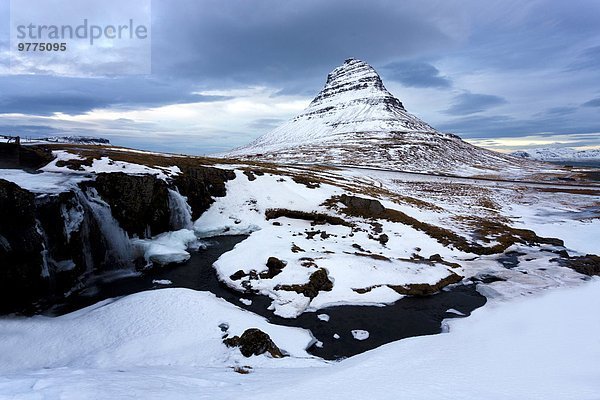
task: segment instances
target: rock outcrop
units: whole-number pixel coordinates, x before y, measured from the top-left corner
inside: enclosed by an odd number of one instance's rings
[[[0,179],[0,241],[0,312],[7,312],[12,311],[12,305],[22,306],[31,302],[37,293],[41,292],[44,288],[43,269],[43,238],[38,228],[35,213],[35,196],[31,193],[10,182]]]
[[[183,167],[180,175],[176,176],[173,183],[179,190],[181,194],[187,197],[188,202],[192,209],[192,216],[194,220],[200,217],[203,212],[207,210],[214,201],[213,197],[223,197],[226,193],[225,183],[229,180],[235,179],[235,173],[229,170],[225,170],[209,167],[197,166],[199,167]]]
[[[169,230],[170,216],[167,186],[166,182],[151,175],[131,175],[123,173],[101,173],[90,185],[95,188],[102,199],[109,204],[113,215],[123,229],[131,236],[136,235],[141,238],[146,238]]]

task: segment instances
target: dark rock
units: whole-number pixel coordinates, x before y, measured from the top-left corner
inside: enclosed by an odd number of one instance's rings
[[[381,234],[378,239],[379,242],[383,245],[385,245],[389,240],[389,238],[387,234]]]
[[[192,216],[194,220],[200,217],[204,211],[206,211],[214,201],[213,197],[222,197],[226,195],[225,183],[229,180],[235,179],[235,173],[232,171],[219,169],[211,167],[203,167],[199,166],[193,167],[185,167],[182,168],[182,173],[176,176],[173,181],[182,195],[187,197],[188,203],[192,209]]]
[[[439,263],[443,262],[443,259],[440,254],[433,254],[435,255],[431,255],[429,258],[430,261]]]
[[[229,347],[238,347],[241,353],[246,357],[250,357],[254,355],[260,355],[266,353],[270,354],[273,358],[282,358],[283,354],[279,348],[277,347],[268,334],[256,328],[249,328],[240,337],[236,336],[224,340],[223,343]]]
[[[230,276],[230,278],[231,280],[236,281],[241,279],[247,276],[247,275],[243,270],[239,270]]]
[[[294,291],[312,299],[316,297],[319,291],[331,291],[333,287],[333,284],[328,277],[327,270],[321,268],[316,271],[310,275],[308,283],[300,285],[299,284],[289,285],[279,285],[274,289],[279,290]]]
[[[269,270],[269,272],[274,272],[279,273],[285,267],[286,263],[283,261],[275,257],[269,257],[266,264]]]
[[[350,196],[343,194],[340,198],[340,202],[346,206],[351,214],[367,216],[368,217],[377,217],[383,215],[385,208],[381,203],[377,200],[368,199],[355,196]]]
[[[94,159],[93,157],[87,157],[82,159],[78,159],[60,160],[56,162],[56,166],[61,167],[66,167],[66,168],[78,171],[85,171],[85,166],[89,167],[93,165]]]
[[[61,193],[55,196],[46,196],[36,199],[36,214],[39,224],[39,230],[43,233],[46,252],[46,260],[49,273],[49,280],[51,284],[51,294],[59,294],[69,291],[81,275],[87,270],[107,268],[106,264],[101,266],[106,251],[100,231],[88,214],[86,214],[75,193],[71,191]],[[78,228],[71,232],[67,233],[66,226],[66,220],[74,209],[81,218]]]
[[[14,143],[0,143],[0,168],[20,168],[19,157],[19,145]]]
[[[383,255],[379,254],[366,253],[354,252],[353,254],[357,256],[362,257],[370,258],[375,260],[391,262],[390,258],[387,257]]]
[[[461,266],[460,264],[451,262],[444,260],[439,254],[435,254],[431,256],[430,255],[429,260],[430,262],[442,264],[448,266],[452,268],[460,268]]]
[[[42,146],[24,146],[14,143],[0,143],[0,168],[15,168],[32,170],[36,170],[46,165],[54,159],[54,157],[49,149]]]
[[[221,323],[217,326],[220,328],[221,332],[227,332],[229,328],[229,324],[227,323]]]
[[[474,282],[480,282],[486,284],[488,284],[501,281],[506,281],[506,279],[494,275],[486,274],[481,274],[473,277],[470,279]]]
[[[268,270],[263,272],[259,273],[255,270],[251,270],[247,273],[240,269],[230,276],[230,280],[236,281],[247,277],[251,280],[266,279],[271,279],[279,274],[285,266],[286,264],[285,262],[275,257],[269,257],[266,264]],[[242,286],[243,285],[247,282],[242,282]],[[247,290],[249,287],[244,286]],[[250,283],[246,284],[251,286]]]
[[[383,227],[381,223],[375,221],[371,223],[372,229],[374,233],[379,233],[379,234],[383,232]]]
[[[244,170],[243,173],[247,176],[249,181],[253,181],[256,180],[256,176],[254,175],[253,171],[249,170]]]
[[[464,278],[456,273],[451,272],[451,274],[434,284],[419,284],[397,285],[387,285],[391,288],[400,294],[406,295],[417,296],[425,296],[433,294],[439,291],[446,286],[460,282]]]
[[[566,258],[570,258],[570,256],[567,250],[563,249],[564,250],[555,250],[551,252],[553,252],[561,257]]]
[[[600,275],[600,256],[595,255],[591,254],[588,254],[584,256],[575,257],[571,257],[565,261],[567,266],[582,274],[590,276],[595,275]]]
[[[366,252],[366,250],[362,248],[359,244],[354,243],[353,245],[352,243],[352,247],[357,249],[358,250],[362,252]]]
[[[320,183],[312,180],[307,177],[303,176],[296,176],[292,178],[294,182],[305,185],[308,188],[313,189],[318,188],[320,187]]]
[[[312,225],[322,225],[326,224],[337,225],[341,225],[351,227],[352,224],[339,217],[333,216],[326,214],[314,212],[309,212],[279,208],[277,209],[269,209],[265,211],[265,216],[267,220],[283,217],[311,221]]]
[[[307,231],[306,234],[308,239],[314,239],[315,236],[321,232],[322,231]]]
[[[271,279],[279,274],[285,266],[286,264],[285,262],[275,257],[269,257],[266,264],[268,271],[262,272],[259,276],[263,279]]]
[[[21,188],[14,183],[0,179],[0,232],[0,312],[9,312],[31,303],[44,288],[45,282],[42,275],[43,256],[43,238],[37,228],[35,200],[34,194]]]
[[[168,231],[170,227],[170,215],[167,184],[162,180],[150,175],[130,175],[123,173],[100,173],[94,182],[85,184],[95,187],[102,199],[110,205],[113,217],[117,220],[122,228],[129,234],[144,238]]]

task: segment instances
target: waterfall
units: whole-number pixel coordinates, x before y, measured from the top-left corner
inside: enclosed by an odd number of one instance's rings
[[[106,246],[105,261],[107,265],[113,265],[117,268],[122,267],[130,267],[134,258],[134,254],[130,239],[126,232],[122,229],[112,215],[110,206],[101,199],[95,188],[87,188],[87,190],[79,196],[85,208],[90,211],[101,233]]]
[[[183,196],[176,190],[168,189],[168,197],[170,213],[170,225],[172,230],[188,229],[192,229],[193,224],[192,219],[192,212],[191,208],[187,202],[187,198]]]
[[[47,236],[43,229],[42,225],[36,217],[35,223],[36,221],[36,230],[42,238],[42,249],[41,253],[42,259],[42,263],[41,276],[44,278],[50,278],[50,270],[48,260],[48,251]]]

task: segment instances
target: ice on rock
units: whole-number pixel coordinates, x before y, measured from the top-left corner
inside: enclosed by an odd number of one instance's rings
[[[162,265],[173,263],[181,263],[187,261],[191,257],[188,251],[189,247],[194,245],[198,240],[193,230],[186,229],[182,229],[177,231],[163,233],[150,239],[133,239],[133,244],[139,248],[143,253],[145,259],[149,262],[153,262]]]

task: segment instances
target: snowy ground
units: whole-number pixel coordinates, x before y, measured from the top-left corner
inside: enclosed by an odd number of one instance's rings
[[[515,244],[509,248],[512,266],[506,266],[505,254],[476,255],[442,243],[423,231],[403,222],[344,215],[342,206],[330,199],[345,194],[380,200],[382,205],[423,223],[443,228],[480,245],[493,246],[472,233],[481,221],[501,222],[504,226],[534,230],[538,235],[561,238],[570,256],[600,253],[600,217],[597,187],[574,187],[558,183],[539,185],[466,180],[348,168],[240,165],[221,165],[236,170],[236,179],[227,182],[227,196],[220,198],[191,226],[187,209],[181,206],[186,229],[162,234],[150,240],[132,240],[150,261],[187,260],[189,245],[199,245],[194,239],[223,234],[246,234],[250,236],[214,264],[222,281],[239,290],[253,289],[272,298],[275,313],[286,317],[336,304],[381,304],[394,302],[402,296],[387,285],[433,284],[455,272],[473,283],[491,302],[468,318],[449,322],[449,334],[414,338],[391,344],[338,363],[327,363],[312,357],[304,351],[313,340],[308,331],[272,325],[259,317],[206,293],[167,288],[109,301],[57,318],[0,318],[0,398],[262,398],[396,398],[400,395],[411,398],[560,399],[600,399],[600,375],[596,367],[600,359],[599,320],[600,280],[587,278],[553,261],[560,246]],[[178,170],[100,159],[78,173],[52,163],[33,179],[23,171],[2,170],[0,176],[38,193],[55,193],[99,172],[150,173],[168,181]],[[229,324],[227,334],[238,335],[251,326],[265,330],[290,357],[281,360],[262,356],[247,359],[222,344],[221,323]],[[316,212],[343,219],[353,226],[334,223],[312,225],[310,221],[283,216],[267,219],[265,211],[276,208],[302,212]],[[311,298],[281,286],[304,285],[322,268],[334,286]],[[234,279],[230,275],[268,272],[266,261],[275,256],[286,264],[276,276]],[[250,374],[240,375],[232,369],[250,365]],[[356,340],[369,340],[367,332],[355,330]],[[444,262],[419,262],[437,254]],[[75,155],[57,152],[61,160],[77,159]],[[478,282],[486,275],[501,279],[490,282]],[[378,240],[385,233],[387,241]]]
[[[483,219],[525,229],[532,229],[541,236],[563,238],[570,255],[600,254],[600,243],[588,239],[600,235],[600,221],[596,195],[577,191],[586,188],[563,185],[556,192],[557,184],[514,184],[503,182],[469,180],[350,168],[318,170],[307,169],[314,181],[322,180],[320,187],[313,189],[292,179],[302,168],[281,169],[280,175],[267,173],[250,179],[239,170],[236,179],[227,183],[227,197],[219,198],[195,224],[196,233],[201,236],[220,234],[250,234],[249,238],[221,257],[215,265],[221,280],[241,292],[249,288],[273,298],[272,307],[279,316],[294,317],[306,310],[312,310],[339,304],[383,304],[393,302],[403,297],[387,285],[434,284],[454,272],[469,279],[492,275],[507,280],[483,284],[477,289],[488,297],[516,297],[548,288],[580,283],[583,276],[550,260],[556,259],[556,247],[547,245],[513,245],[506,250],[518,253],[518,267],[507,268],[500,262],[502,254],[480,255],[465,252],[442,244],[435,238],[407,224],[380,219],[381,232],[376,232],[370,219],[348,217],[323,204],[333,196],[357,193],[364,198],[376,198],[387,208],[400,211],[419,221],[449,230],[474,242],[479,242],[472,233]],[[329,224],[313,226],[309,221],[283,217],[267,220],[264,212],[273,208],[321,213],[340,216],[356,225],[352,227]],[[333,284],[332,291],[322,291],[313,299],[289,290],[280,290],[281,285],[305,284],[318,268],[324,268]],[[287,266],[276,277],[232,279],[232,275],[241,269],[245,274],[267,272],[266,260],[273,256],[285,261]],[[420,264],[415,262],[415,257],[426,259],[439,254],[444,261],[460,264],[460,269],[441,264]],[[376,239],[384,233],[390,239],[385,245]]]
[[[181,399],[250,399],[363,398],[396,399],[400,396],[413,399],[569,399],[590,400],[600,398],[600,374],[597,367],[600,356],[600,319],[595,311],[600,307],[600,280],[596,279],[576,288],[559,289],[534,298],[516,300],[479,309],[470,318],[450,321],[449,333],[409,339],[389,344],[342,362],[327,364],[306,358],[301,348],[309,338],[306,333],[288,328],[268,327],[276,343],[301,358],[273,359],[261,356],[241,360],[239,355],[220,344],[218,323],[228,321],[235,332],[249,325],[267,326],[262,320],[202,293],[169,289],[138,294],[110,304],[104,304],[53,320],[38,318],[27,320],[2,319],[0,326],[0,398],[23,399],[59,398],[72,399],[108,398]],[[239,363],[253,367],[250,374],[240,375],[229,368]]]

